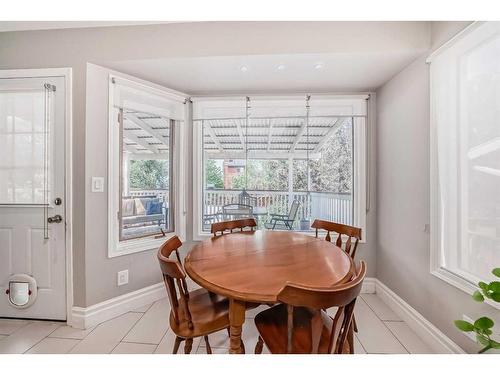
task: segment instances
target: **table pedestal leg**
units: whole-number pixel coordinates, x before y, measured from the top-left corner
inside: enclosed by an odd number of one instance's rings
[[[230,347],[229,354],[241,354],[242,352],[241,340],[242,326],[245,320],[245,313],[246,307],[245,302],[240,301],[232,299],[230,301],[229,315],[230,325]]]

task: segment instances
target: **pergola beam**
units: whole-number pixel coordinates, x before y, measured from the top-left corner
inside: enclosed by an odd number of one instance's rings
[[[137,153],[138,150],[134,149],[135,148],[131,145],[125,144],[124,142],[123,147],[127,152],[132,153],[132,154]]]
[[[336,121],[327,132],[323,137],[316,147],[314,148],[313,152],[319,152],[319,151],[329,139],[332,134],[341,126],[344,124],[347,119],[345,118],[337,118]]]
[[[209,122],[204,122],[206,121],[202,120],[202,129],[206,129],[206,130],[210,137],[213,141],[220,152],[223,152],[224,150],[214,131]]]
[[[296,152],[292,154],[287,152],[270,152],[263,150],[256,151],[248,151],[248,158],[255,159],[277,159],[288,160],[289,158],[296,159],[307,159],[308,156],[306,152]],[[246,159],[245,151],[209,151],[205,150],[204,153],[205,157],[212,159]],[[309,153],[309,159],[319,159],[322,155],[319,153]]]
[[[267,149],[268,153],[270,150],[271,144],[272,128],[273,124],[271,120],[269,119],[269,129],[268,136]]]
[[[290,148],[290,153],[296,152],[295,151],[295,149],[300,139],[304,133],[307,128],[307,124],[305,120],[299,129],[296,135],[292,145]],[[309,145],[306,146],[309,147]]]
[[[158,149],[152,145],[148,143],[145,139],[141,138],[140,138],[136,135],[131,132],[133,131],[129,131],[123,136],[128,140],[136,143],[155,154],[159,153]]]
[[[243,135],[242,128],[241,130],[240,122],[238,121],[236,121],[236,125],[240,140],[242,148],[243,149],[245,149],[245,139]],[[248,126],[246,129],[248,133]]]
[[[124,116],[126,121],[127,119],[155,138],[160,142],[169,147],[169,140],[166,140],[157,130],[152,128],[149,124],[140,119],[135,115],[130,113],[126,113]]]

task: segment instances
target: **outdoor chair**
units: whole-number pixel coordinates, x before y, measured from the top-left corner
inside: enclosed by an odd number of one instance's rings
[[[292,230],[295,221],[297,216],[300,203],[296,200],[294,200],[287,215],[273,214],[269,215],[271,216],[269,222],[264,225],[268,229],[283,229]]]
[[[233,203],[231,204],[223,205],[221,214],[224,221],[237,219],[244,218],[253,218],[253,207],[249,205],[237,203]]]

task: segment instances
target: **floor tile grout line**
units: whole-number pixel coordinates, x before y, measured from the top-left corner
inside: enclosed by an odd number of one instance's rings
[[[24,321],[28,322],[27,323],[15,329],[10,334],[6,334],[7,337],[13,334],[22,328],[33,323],[38,322],[36,321],[32,321],[19,319],[1,318],[0,319],[1,320],[15,320],[20,321],[18,320]]]
[[[165,333],[162,337],[159,344],[158,343],[157,348],[154,353],[156,352],[157,349],[158,351],[159,346],[165,337],[171,329],[172,328],[168,327],[166,332]],[[159,352],[158,354],[160,354]]]
[[[142,311],[142,314],[146,314],[153,306],[156,302],[160,301],[161,300],[157,300],[152,303],[150,305],[143,313]],[[136,311],[129,311],[132,312],[138,312]]]
[[[400,320],[394,320],[390,319],[386,320],[382,319],[382,317],[379,317],[379,316],[375,310],[370,304],[370,303],[363,298],[361,294],[360,295],[361,299],[363,300],[366,305],[370,308],[377,318],[383,322],[384,321],[398,321],[403,322],[402,318],[401,318],[393,311],[394,314],[397,315]],[[387,307],[390,309],[388,306]]]
[[[402,346],[406,351],[409,354],[411,354],[409,350],[399,339],[386,323],[383,320],[382,322],[384,325],[389,331],[392,335]]]
[[[159,345],[159,343],[149,342],[145,342],[133,341],[123,340],[123,339],[119,342],[126,343],[136,344],[153,345]],[[163,338],[165,336],[162,336],[162,340]],[[160,341],[161,343],[161,340]]]
[[[376,313],[369,303],[365,301],[361,295],[360,294],[361,298],[368,307],[374,314],[377,319],[385,326],[390,333],[401,345],[408,354],[410,354],[409,350],[406,347],[395,335],[385,323]],[[361,344],[361,340],[359,340],[360,342]]]
[[[356,354],[368,354],[368,352],[362,343],[360,339],[356,334],[355,337],[355,341],[356,339],[361,346],[365,352],[366,353],[353,353]]]
[[[112,353],[116,348],[119,344],[123,342],[123,340],[130,332],[138,323],[143,318],[145,314],[143,312],[142,315],[130,328],[121,338],[118,342],[108,354]],[[128,313],[130,313],[129,311]],[[140,312],[139,314],[141,314]]]
[[[26,350],[20,354],[24,354],[45,339],[53,332],[58,328],[60,327],[60,325],[56,325],[56,327],[45,336],[38,341]],[[26,327],[30,325],[32,324],[27,324]]]

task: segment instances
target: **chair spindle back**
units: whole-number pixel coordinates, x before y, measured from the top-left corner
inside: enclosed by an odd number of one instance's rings
[[[218,232],[220,232],[220,235],[223,235],[225,231],[229,230],[231,234],[234,229],[240,229],[241,232],[245,228],[249,227],[251,231],[254,231],[257,226],[256,222],[254,218],[243,218],[245,219],[240,219],[228,221],[219,222],[211,224],[211,233],[216,237]]]
[[[335,241],[336,246],[341,248],[354,259],[359,241],[361,240],[361,228],[359,228],[343,224],[322,220],[316,219],[310,227],[315,228],[316,232],[316,238],[318,238],[318,231],[321,229],[327,232],[325,239],[327,241],[332,242],[332,239],[329,232],[337,233],[337,237]],[[343,243],[342,236],[347,236],[347,240],[343,249]],[[352,240],[354,237],[354,245]]]
[[[320,330],[322,325],[321,321],[321,310],[331,307],[338,307],[337,313],[333,319],[329,342],[328,353],[341,354],[349,334],[351,327],[355,301],[361,291],[362,283],[366,274],[366,265],[364,261],[361,261],[356,273],[352,280],[344,284],[337,285],[330,288],[311,288],[293,284],[287,284],[280,292],[278,296],[278,300],[286,304],[288,308],[288,350],[291,351],[291,339],[293,328],[293,307],[307,307],[315,310],[315,314],[312,319],[313,344],[312,348],[313,354],[318,352]]]
[[[182,266],[178,250],[183,244],[177,236],[175,236],[164,242],[159,249],[157,255],[159,262],[170,303],[173,316],[177,324],[186,319],[189,328],[193,328],[192,320],[188,302],[189,298],[189,293],[186,281],[186,274]],[[183,304],[182,316],[179,307],[179,301]],[[176,255],[176,259],[169,258],[174,251]],[[179,291],[180,299],[178,296],[177,291]]]

